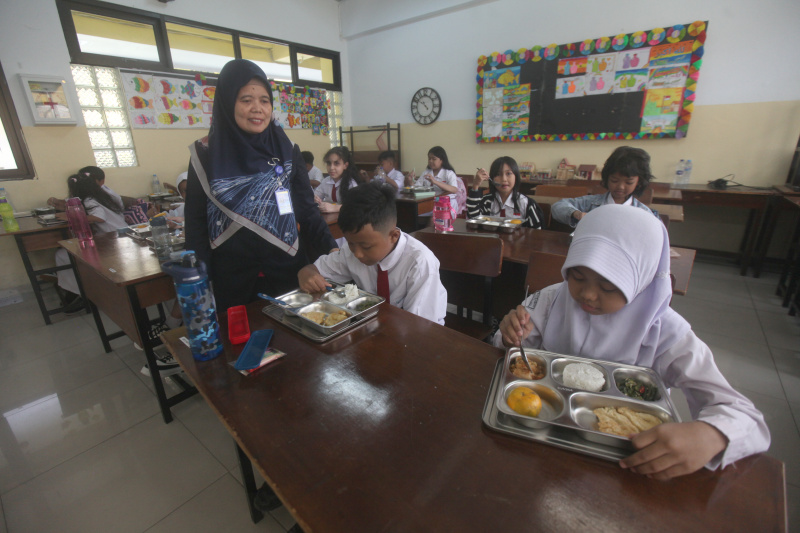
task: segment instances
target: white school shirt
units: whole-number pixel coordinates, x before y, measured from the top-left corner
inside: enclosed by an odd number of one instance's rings
[[[495,197],[490,205],[490,216],[503,216],[507,217],[518,216],[524,219],[528,204],[528,198],[524,195],[520,194],[518,200],[520,211],[515,211],[513,198],[513,194],[510,194],[502,206],[500,204],[500,198],[499,194],[495,193]],[[505,215],[501,215],[501,209],[505,207]]]
[[[450,199],[451,206],[455,209],[456,213],[460,212],[455,193],[447,193],[439,187],[434,185],[430,180],[430,178],[433,174],[433,170],[426,169],[420,177],[415,181],[414,185],[419,187],[426,186],[434,186],[434,191],[436,196],[447,195]],[[458,186],[457,176],[453,171],[442,168],[436,176],[436,180],[440,181],[457,188]]]
[[[447,307],[447,293],[440,280],[439,271],[439,261],[425,245],[408,234],[402,232],[394,250],[378,263],[382,270],[388,271],[391,304],[419,316],[443,325]],[[377,294],[377,265],[367,266],[360,262],[345,244],[339,251],[320,257],[314,264],[322,276],[340,283],[355,281],[358,287],[368,292]]]
[[[341,189],[342,180],[335,181],[330,177],[325,177],[314,191],[315,196],[319,197],[323,202],[342,204]],[[332,197],[332,190],[335,186],[337,190],[337,199],[335,203]],[[357,186],[355,180],[351,178],[349,188],[351,189]]]
[[[767,451],[770,443],[770,434],[763,417],[750,400],[732,388],[716,366],[710,349],[690,329],[685,336],[665,352],[655,357],[653,368],[662,378],[667,387],[679,387],[686,397],[693,420],[706,422],[722,432],[728,440],[727,448],[708,462],[705,467],[711,470],[728,465],[750,455]],[[543,349],[540,331],[544,331],[551,307],[560,284],[548,287],[530,296],[523,303],[530,314],[534,325],[532,333],[523,341],[524,345],[536,349]],[[494,338],[494,345],[502,347],[502,334],[498,331]]]
[[[393,169],[386,175],[391,179],[397,184],[398,190],[402,190],[404,186],[404,176],[401,172],[396,169]]]
[[[115,212],[102,205],[93,198],[87,198],[84,202],[84,206],[87,214],[103,219],[103,222],[97,222],[93,224],[97,233],[104,233],[116,230],[127,226],[123,214]]]
[[[615,201],[613,197],[610,193],[606,193],[606,197],[605,200],[604,205],[608,205],[615,204]],[[630,195],[626,201],[619,205],[625,205],[632,206],[633,204],[633,195]]]
[[[323,181],[324,177],[322,171],[318,168],[312,165],[312,169],[308,171],[308,174],[309,180],[317,181],[321,183]]]
[[[118,205],[119,205],[120,209],[124,209],[124,205],[121,196],[108,186],[104,184],[100,187],[111,196]]]
[[[181,203],[174,209],[170,210],[167,212],[167,216],[174,217],[184,217],[185,207],[185,203]]]

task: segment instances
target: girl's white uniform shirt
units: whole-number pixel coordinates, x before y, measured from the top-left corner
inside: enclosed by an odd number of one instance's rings
[[[127,226],[123,215],[112,210],[102,205],[93,198],[88,198],[83,202],[86,210],[87,214],[103,219],[103,222],[94,223],[97,233],[104,233],[116,230]]]
[[[388,271],[391,304],[422,317],[443,325],[447,307],[447,293],[439,278],[439,261],[425,245],[403,231],[394,250],[378,263],[383,271]],[[360,262],[345,244],[339,251],[319,258],[314,264],[322,276],[340,283],[355,281],[358,287],[368,292],[377,294],[377,265],[367,266]]]
[[[448,193],[442,190],[440,187],[433,185],[430,179],[434,174],[432,170],[426,169],[420,177],[415,181],[414,185],[420,187],[426,187],[433,186],[436,196],[447,195],[450,199],[451,206],[455,209],[457,214],[460,210],[457,201],[457,195],[454,193]],[[435,179],[457,188],[458,186],[458,180],[455,172],[442,168],[436,175]]]
[[[335,181],[330,176],[324,178],[319,185],[314,191],[315,196],[319,197],[324,202],[342,204],[341,189],[342,180]],[[357,183],[351,177],[349,187],[351,189],[357,186]],[[337,198],[334,202],[332,195],[332,190],[335,186],[337,193]]]
[[[524,217],[527,209],[529,199],[524,195],[520,194],[518,200],[520,211],[516,211],[514,205],[513,194],[510,194],[503,205],[500,204],[500,195],[496,193],[491,205],[490,210],[490,216],[499,216],[510,217],[515,216]],[[501,216],[501,210],[505,208],[505,214]]]
[[[751,401],[732,388],[718,369],[708,346],[689,330],[680,340],[654,359],[653,369],[661,376],[667,387],[679,387],[686,397],[693,420],[706,422],[724,434],[729,442],[725,451],[710,460],[706,467],[713,470],[720,466],[724,467],[744,457],[768,450],[770,442],[770,435],[762,414],[754,406]],[[541,332],[545,330],[556,294],[561,284],[557,284],[548,287],[530,296],[523,303],[531,317],[534,327],[532,332],[523,342],[524,346],[536,349],[549,349],[542,342]],[[499,331],[494,338],[494,345],[502,347],[502,336]]]

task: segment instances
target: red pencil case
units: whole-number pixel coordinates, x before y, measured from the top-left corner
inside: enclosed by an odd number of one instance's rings
[[[246,308],[244,305],[229,307],[227,311],[228,321],[228,333],[229,339],[232,344],[240,344],[249,340],[250,336],[250,331]]]

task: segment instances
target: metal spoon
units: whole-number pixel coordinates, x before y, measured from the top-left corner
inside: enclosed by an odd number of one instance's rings
[[[289,304],[288,303],[270,296],[263,293],[258,293],[257,296],[261,298],[283,306],[289,306]]]
[[[522,343],[524,341],[520,337],[519,347],[520,351],[520,355],[526,366],[533,376],[534,372],[531,366],[524,351]],[[527,299],[528,295],[528,288],[526,285],[526,290],[525,297],[523,301],[524,303]]]

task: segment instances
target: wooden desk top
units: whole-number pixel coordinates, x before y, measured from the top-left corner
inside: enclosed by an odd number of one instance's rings
[[[115,231],[94,236],[94,246],[82,247],[77,239],[72,239],[60,241],[60,245],[79,261],[91,266],[99,275],[118,286],[122,286],[140,282],[162,276],[167,276],[161,269],[160,263],[145,241],[138,241],[126,236],[119,236]]]
[[[198,389],[306,531],[531,531],[585,530],[589,523],[608,531],[665,531],[784,530],[786,520],[783,463],[764,455],[752,456],[720,472],[703,471],[668,482],[658,482],[620,469],[616,464],[501,434],[482,426],[481,415],[496,361],[502,351],[386,304],[369,325],[327,345],[314,345],[261,314],[262,302],[247,305],[251,331],[267,328],[275,329],[271,345],[288,355],[245,378],[226,363],[235,360],[243,347],[226,345],[225,354],[211,361],[196,362],[180,340],[184,328],[165,333],[162,338]]]
[[[16,219],[20,228],[18,231],[10,232],[6,232],[1,223],[0,226],[0,237],[6,236],[26,234],[65,229],[68,227],[66,220],[59,224],[54,224],[49,226],[45,226],[37,222],[37,217],[21,217]]]

